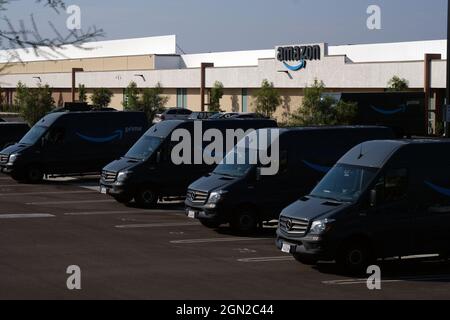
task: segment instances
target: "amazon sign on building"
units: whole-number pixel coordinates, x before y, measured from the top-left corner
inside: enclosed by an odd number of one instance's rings
[[[440,40],[372,44],[330,45],[323,42],[305,43],[300,40],[289,44],[275,44],[267,50],[247,50],[205,53],[182,54],[177,49],[176,35],[86,43],[83,49],[68,46],[59,56],[53,52],[46,54],[45,49],[18,51],[18,61],[11,61],[8,52],[0,52],[0,77],[4,102],[13,102],[18,81],[30,87],[48,84],[53,88],[54,101],[59,105],[72,101],[72,86],[75,98],[79,97],[76,89],[82,83],[87,89],[89,98],[95,88],[108,88],[114,93],[111,106],[121,110],[126,103],[125,89],[132,81],[140,88],[154,87],[160,82],[168,99],[167,107],[187,108],[198,111],[208,107],[201,103],[208,102],[208,92],[217,80],[223,83],[224,95],[221,101],[221,110],[237,112],[252,112],[254,108],[254,95],[265,79],[273,83],[283,98],[283,103],[279,106],[275,115],[279,120],[285,120],[288,113],[294,111],[301,106],[305,87],[310,86],[316,79],[324,82],[328,94],[335,95],[337,99],[346,93],[368,93],[386,92],[389,80],[394,76],[408,80],[410,91],[424,93],[426,104],[425,108],[430,111],[430,118],[440,113],[434,110],[442,104],[446,82],[446,40]],[[374,110],[392,111],[392,106],[376,104]],[[205,93],[205,98],[201,99],[201,92]],[[408,103],[407,110],[414,104]]]
[[[313,45],[302,45],[280,46],[276,47],[275,51],[276,53],[276,58],[279,70],[282,71],[286,70],[294,71],[298,71],[302,69],[306,69],[309,63],[320,62],[322,59],[322,55],[325,51],[325,44],[317,44]]]

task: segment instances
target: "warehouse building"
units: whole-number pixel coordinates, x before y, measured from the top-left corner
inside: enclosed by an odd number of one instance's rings
[[[385,92],[389,80],[394,76],[407,79],[411,90],[426,93],[426,107],[430,112],[430,119],[434,120],[444,99],[446,80],[446,40],[377,44],[330,46],[325,43],[303,44],[299,43],[280,45],[268,50],[241,51],[195,54],[179,54],[175,35],[135,39],[106,41],[83,44],[83,48],[69,46],[55,52],[42,48],[37,53],[32,50],[21,50],[17,52],[0,51],[0,82],[6,102],[13,102],[15,88],[19,81],[32,88],[45,83],[53,88],[55,101],[60,106],[77,98],[76,89],[80,83],[85,85],[89,93],[95,88],[110,88],[114,93],[111,106],[121,110],[125,98],[124,91],[131,82],[135,82],[140,88],[153,87],[159,82],[164,88],[164,93],[168,98],[167,106],[202,110],[208,102],[208,90],[217,81],[223,82],[225,93],[220,104],[223,110],[244,112],[253,110],[253,95],[265,78],[274,84],[284,99],[276,115],[280,120],[300,106],[305,86],[311,85],[315,79],[322,80],[331,94],[347,92]]]

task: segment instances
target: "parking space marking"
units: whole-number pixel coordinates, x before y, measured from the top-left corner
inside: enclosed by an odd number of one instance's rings
[[[55,215],[44,213],[33,213],[31,214],[0,214],[0,219],[21,219],[40,218],[48,218],[55,217]]]
[[[380,283],[395,283],[415,281],[450,281],[450,274],[444,274],[442,275],[425,275],[421,276],[401,277],[397,279],[382,279]],[[366,284],[368,279],[341,279],[339,280],[335,280],[323,281],[322,283],[326,285],[351,285]]]
[[[26,205],[49,205],[68,204],[78,204],[97,203],[110,203],[117,202],[113,199],[109,199],[107,200],[91,200],[65,201],[58,201],[38,202],[34,202],[26,203]]]
[[[190,244],[205,243],[226,242],[230,242],[251,241],[273,240],[273,238],[250,238],[234,237],[231,237],[227,238],[219,238],[199,239],[180,240],[176,240],[170,241],[170,243],[175,244]]]
[[[239,262],[248,263],[270,262],[291,261],[292,261],[296,260],[291,256],[277,256],[275,257],[266,257],[246,258],[236,260]]]
[[[80,194],[93,193],[90,191],[55,191],[57,192],[54,191],[50,192],[34,192],[14,193],[0,193],[0,197],[11,196],[27,196],[40,195],[44,195],[71,194]]]
[[[191,226],[198,226],[202,224],[198,223],[192,222],[190,223],[163,223],[143,224],[139,224],[119,225],[115,226],[116,228],[123,229],[145,228],[153,228],[172,227]]]
[[[68,216],[81,216],[98,215],[121,214],[125,214],[140,213],[142,212],[133,210],[135,211],[127,210],[129,211],[101,211],[81,212],[68,212],[63,214],[63,215]]]
[[[4,188],[17,187],[29,187],[38,186],[36,185],[20,184],[8,184],[6,185],[0,185],[0,188]]]

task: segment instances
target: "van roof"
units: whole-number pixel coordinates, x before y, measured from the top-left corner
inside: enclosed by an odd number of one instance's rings
[[[368,141],[360,144],[352,149],[339,160],[337,164],[342,164],[378,168],[382,168],[384,165],[391,157],[395,153],[400,149],[407,146],[422,145],[430,145],[449,144],[450,148],[450,140],[438,139],[404,139],[402,140],[384,140]]]
[[[347,130],[352,129],[350,130],[361,129],[389,129],[388,127],[378,126],[364,126],[360,125],[358,126],[354,125],[356,126],[321,126],[303,127],[299,127],[285,128],[286,131],[310,131],[331,130]]]
[[[200,120],[190,119],[184,120],[168,120],[160,122],[150,128],[146,133],[148,135],[162,137],[162,138],[166,137],[174,130],[178,128],[183,125],[200,121],[206,126],[215,128],[215,125],[222,124],[225,126],[234,123],[239,123],[248,122],[246,123],[255,122],[264,122],[268,123],[271,122],[276,126],[276,121],[269,119],[209,119],[204,121]]]
[[[56,112],[50,113],[48,114],[36,123],[36,125],[45,126],[45,127],[49,127],[54,123],[60,118],[65,117],[70,117],[76,115],[90,115],[88,116],[103,115],[119,114],[128,113],[141,113],[143,112],[123,111],[114,112],[96,111],[79,111],[75,112]]]

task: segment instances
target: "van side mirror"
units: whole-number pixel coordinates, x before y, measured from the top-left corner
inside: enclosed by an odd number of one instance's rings
[[[376,189],[374,189],[370,191],[370,207],[374,208],[375,207],[377,206],[378,194]]]

